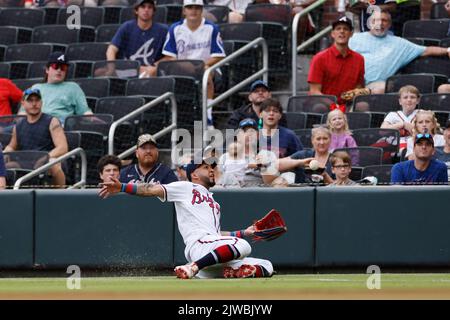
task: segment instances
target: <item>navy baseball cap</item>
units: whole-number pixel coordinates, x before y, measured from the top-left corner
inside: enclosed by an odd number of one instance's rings
[[[351,20],[351,19],[346,16],[342,16],[337,20],[332,23],[332,29],[334,29],[337,25],[342,24],[348,25],[347,26],[351,29],[349,30],[353,30],[353,24]]]
[[[41,94],[39,89],[35,88],[27,88],[23,93],[23,100],[28,100],[29,97],[33,95],[35,95],[40,99],[42,99]]]
[[[251,127],[257,129],[258,129],[258,125],[256,121],[252,118],[247,118],[240,121],[239,126],[240,129],[245,129],[243,128]]]
[[[61,64],[66,64],[66,66],[69,62],[64,53],[59,51],[55,51],[57,52],[52,52],[49,56],[47,64],[48,66],[54,63]]]
[[[250,92],[252,92],[258,88],[259,87],[263,87],[267,89],[267,90],[271,90],[270,89],[268,85],[265,81],[261,80],[257,80],[253,82],[250,87]]]
[[[422,140],[426,140],[432,144],[434,147],[434,140],[432,135],[428,133],[418,133],[420,134],[416,134],[414,144],[416,144],[420,141]]]
[[[199,159],[196,157],[189,163],[185,166],[186,175],[189,181],[192,181],[191,174],[198,168],[202,165],[205,164],[210,164],[214,169],[217,165],[218,159],[205,149],[199,156],[201,156],[202,161],[199,163],[194,160]]]

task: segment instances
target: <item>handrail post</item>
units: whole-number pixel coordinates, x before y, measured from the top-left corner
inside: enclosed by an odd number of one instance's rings
[[[109,130],[108,137],[108,154],[113,155],[114,153],[114,140],[115,132],[118,126],[122,123],[137,116],[150,109],[162,102],[168,99],[171,101],[172,123],[170,126],[165,128],[153,135],[155,139],[163,134],[167,133],[169,127],[170,131],[171,130],[177,127],[177,107],[176,100],[173,92],[166,92],[166,93],[140,107],[132,112],[113,122]],[[132,151],[132,148],[131,148],[121,154]]]
[[[267,44],[264,38],[259,37],[244,46],[238,50],[204,71],[202,82],[202,125],[204,130],[207,126],[207,109],[219,103],[239,90],[243,86],[257,79],[262,76],[267,83],[268,79],[269,61]],[[212,72],[246,52],[254,48],[259,45],[262,47],[263,55],[263,68],[251,76],[232,87],[214,99],[210,105],[208,105],[207,98],[207,86],[209,77]],[[205,138],[203,138],[203,142],[205,142]]]
[[[298,51],[297,46],[298,22],[302,17],[323,4],[328,0],[319,0],[295,15],[292,23],[292,49],[291,47],[292,53],[292,58],[291,56],[292,62],[291,66],[292,76],[292,96],[296,96],[297,86],[297,55]]]
[[[20,189],[21,184],[27,181],[43,172],[47,171],[49,169],[54,165],[63,161],[74,155],[80,154],[81,159],[82,163],[81,172],[81,180],[72,187],[78,186],[82,186],[86,184],[87,172],[87,160],[85,152],[82,148],[79,147],[57,158],[53,161],[46,164],[34,170],[20,178],[15,182],[13,189],[16,190]]]

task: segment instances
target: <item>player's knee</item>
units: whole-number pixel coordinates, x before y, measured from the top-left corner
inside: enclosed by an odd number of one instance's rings
[[[251,247],[249,243],[245,240],[243,239],[239,239],[239,240],[235,245],[240,254],[240,258],[243,258],[249,256],[251,252]]]
[[[274,269],[272,263],[268,260],[261,259],[261,262],[260,260],[259,265],[263,267],[265,270],[267,274],[265,276],[269,277],[273,275]]]

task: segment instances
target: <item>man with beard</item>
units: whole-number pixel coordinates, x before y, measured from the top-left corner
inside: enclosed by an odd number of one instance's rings
[[[138,139],[136,152],[137,164],[132,164],[124,168],[120,172],[120,181],[125,183],[129,182],[136,183],[145,183],[156,182],[164,184],[173,182],[178,180],[173,171],[167,166],[159,162],[158,163],[159,152],[156,140],[149,134],[143,134]]]
[[[265,100],[272,97],[271,93],[270,88],[266,82],[261,80],[256,80],[251,84],[248,99],[250,103],[234,111],[230,117],[227,124],[227,129],[238,129],[240,122],[245,119],[250,118],[254,119],[258,123],[259,119],[261,103]],[[279,124],[285,127],[287,126],[286,119],[283,114]]]
[[[273,274],[273,267],[270,261],[248,257],[251,251],[250,244],[242,237],[254,235],[254,225],[240,231],[221,231],[220,221],[221,213],[220,205],[215,201],[209,189],[215,185],[215,177],[214,168],[216,164],[214,158],[206,158],[198,156],[188,164],[186,170],[188,181],[180,181],[168,184],[123,184],[113,177],[111,182],[105,182],[98,196],[105,198],[112,194],[122,192],[142,196],[157,196],[161,201],[174,202],[177,216],[178,227],[186,246],[185,253],[188,264],[175,267],[174,271],[177,277],[182,279],[223,277],[228,278],[269,277]]]

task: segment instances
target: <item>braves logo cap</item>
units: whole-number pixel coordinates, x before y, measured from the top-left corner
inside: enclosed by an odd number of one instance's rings
[[[63,64],[68,64],[69,62],[64,53],[59,51],[55,51],[57,52],[53,52],[49,55],[48,62],[47,64],[50,65],[54,63]]]
[[[204,6],[203,0],[184,0],[183,2],[183,6],[190,6],[194,5],[199,6]]]
[[[337,25],[342,24],[348,25],[347,26],[351,29],[349,30],[353,30],[353,24],[351,20],[351,19],[344,15],[337,20],[332,23],[332,28],[334,29]]]

